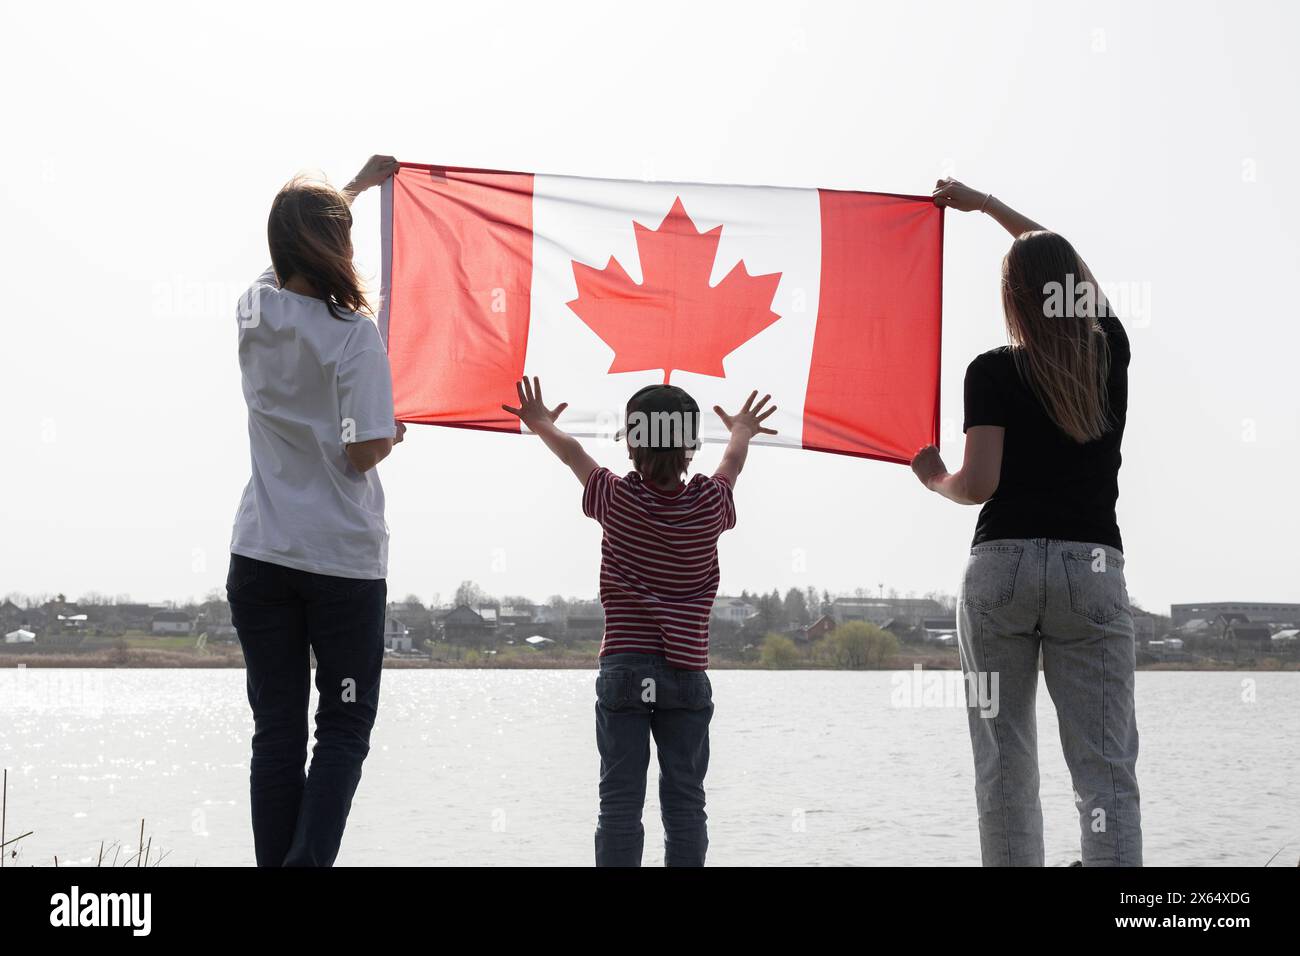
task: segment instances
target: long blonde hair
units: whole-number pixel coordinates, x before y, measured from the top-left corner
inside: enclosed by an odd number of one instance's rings
[[[1074,441],[1082,443],[1101,438],[1111,427],[1107,396],[1110,361],[1110,347],[1098,320],[1109,308],[1090,271],[1067,240],[1050,231],[1033,231],[1017,237],[1003,261],[1002,300],[1013,355],[1020,374],[1039,399],[1053,422]]]
[[[351,238],[352,216],[347,200],[328,184],[297,176],[282,188],[273,201],[268,221],[268,240],[272,262],[281,287],[297,275],[310,283],[336,318],[342,318],[343,311],[366,313],[370,311],[353,263]]]

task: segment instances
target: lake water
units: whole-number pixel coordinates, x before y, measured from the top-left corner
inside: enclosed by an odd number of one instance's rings
[[[942,865],[979,863],[970,754],[963,709],[936,698],[908,707],[899,685],[912,676],[878,672],[782,672],[712,671],[716,707],[708,788],[712,863],[738,865]],[[35,830],[19,844],[22,864],[92,863],[102,840],[135,844],[142,816],[155,851],[168,850],[166,865],[248,865],[253,861],[246,789],[251,724],[241,670],[0,670],[0,765],[9,768],[8,835]],[[596,807],[592,671],[390,670],[384,673],[381,711],[338,865],[589,865]],[[1146,860],[1152,865],[1262,864],[1281,848],[1294,866],[1300,842],[1300,673],[1141,672],[1137,684]],[[1077,819],[1050,700],[1040,685],[1039,736],[1048,863],[1061,865],[1079,857]],[[662,834],[652,779],[646,811],[647,864],[662,863]]]

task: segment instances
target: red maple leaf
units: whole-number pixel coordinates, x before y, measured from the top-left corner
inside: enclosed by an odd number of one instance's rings
[[[678,198],[657,230],[633,222],[644,280],[638,286],[612,255],[604,270],[573,261],[578,297],[566,304],[616,353],[608,373],[663,369],[665,384],[675,369],[724,378],[723,358],[781,317],[770,310],[781,273],[750,276],[741,260],[716,287],[709,283],[723,226],[700,233]]]

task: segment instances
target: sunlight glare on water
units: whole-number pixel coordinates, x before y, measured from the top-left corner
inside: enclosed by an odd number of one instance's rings
[[[709,776],[710,863],[721,865],[971,865],[979,862],[970,753],[963,709],[952,706],[899,706],[898,682],[912,676],[882,672],[788,672],[712,670],[715,706]],[[166,865],[248,865],[253,863],[247,789],[250,718],[241,670],[26,670],[0,670],[0,764],[9,768],[8,834],[36,831],[18,845],[20,864],[94,864],[101,841],[135,846],[141,821]],[[338,863],[342,865],[590,865],[596,806],[593,672],[545,670],[386,670],[380,715]],[[1143,672],[1138,674],[1139,765],[1147,863],[1171,865],[1262,864],[1283,846],[1300,847],[1300,819],[1291,795],[1300,792],[1296,714],[1300,712],[1300,675],[1291,673]],[[1078,858],[1078,824],[1049,697],[1041,685],[1038,704],[1047,862],[1058,866]],[[663,863],[653,760],[646,809],[646,864]],[[1243,681],[1254,681],[1254,701],[1245,699]]]

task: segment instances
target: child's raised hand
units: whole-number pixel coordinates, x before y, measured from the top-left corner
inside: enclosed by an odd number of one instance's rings
[[[764,407],[772,396],[766,395],[755,404],[757,393],[756,389],[750,395],[739,412],[732,417],[719,406],[714,406],[714,410],[732,435],[739,433],[751,438],[758,434],[777,434],[777,430],[761,425],[776,410],[777,406]]]
[[[543,401],[539,378],[534,377],[531,382],[525,377],[515,384],[521,405],[517,408],[502,403],[502,409],[520,418],[522,422],[535,432],[540,425],[553,423],[568,405],[562,402],[553,409],[547,409]]]
[[[515,384],[520,403],[519,408],[503,404],[502,409],[518,417],[532,433],[538,436],[546,447],[571,469],[575,476],[585,487],[591,475],[598,467],[596,463],[584,450],[580,442],[559,430],[553,423],[568,405],[562,402],[553,409],[548,409],[544,403],[539,379],[535,377],[531,381],[526,377]]]

